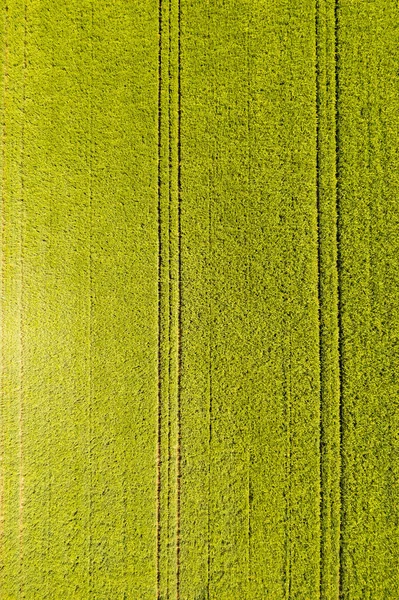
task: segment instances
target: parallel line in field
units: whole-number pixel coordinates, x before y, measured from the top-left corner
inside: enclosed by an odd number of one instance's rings
[[[213,382],[212,361],[213,357],[212,352],[213,318],[212,289],[212,270],[211,272],[213,250],[212,243],[212,226],[213,218],[211,187],[211,169],[208,169],[208,238],[207,242],[208,248],[208,278],[207,282],[209,327],[208,330],[208,379],[209,392],[208,409],[208,452],[207,511],[207,597],[211,598],[212,558],[211,552],[212,544],[211,498],[212,486],[212,448],[213,426]],[[211,12],[209,2],[207,9],[207,27],[208,40],[212,39],[211,38],[210,26],[211,22]],[[213,74],[209,73],[210,89],[213,93]],[[212,165],[213,147],[212,143],[212,151],[209,152]],[[212,136],[210,141],[214,142]]]
[[[289,590],[287,582],[289,575],[289,563],[288,559],[289,553],[289,545],[287,529],[289,511],[288,506],[288,485],[285,494],[285,520],[284,543],[284,572],[282,580],[283,591],[285,600],[289,600]],[[285,422],[288,423],[287,416],[287,400],[286,379],[286,375],[285,370],[283,365],[283,401],[285,409]],[[286,460],[285,468],[287,472],[287,479],[290,475],[288,469],[288,443],[287,445],[287,450],[285,458]],[[287,426],[285,432],[287,435]]]
[[[168,349],[168,416],[167,439],[168,456],[167,481],[167,531],[169,536],[171,531],[172,493],[172,450],[171,446],[172,434],[172,359],[173,355],[172,338],[173,308],[173,302],[172,259],[173,252],[172,245],[172,199],[173,195],[172,184],[173,170],[172,143],[172,75],[171,71],[172,51],[172,0],[168,0],[168,200],[167,204],[168,210],[168,297],[169,304]],[[170,582],[171,576],[169,565],[169,555],[168,553],[167,570],[167,591],[169,595],[171,584]]]
[[[289,539],[287,557],[287,600],[291,600],[292,580],[292,438],[293,434],[292,419],[292,370],[292,345],[291,328],[289,331],[289,356],[288,375],[286,375],[286,392],[288,416],[287,423],[288,447],[288,506],[287,523],[289,534]]]
[[[180,537],[181,517],[181,386],[182,364],[182,260],[181,251],[182,247],[181,240],[181,175],[181,74],[181,0],[177,0],[178,21],[177,40],[177,93],[178,97],[177,128],[177,195],[178,259],[178,332],[177,347],[178,361],[177,384],[177,493],[177,519],[176,554],[176,568],[177,600],[180,598],[180,548],[181,541]]]
[[[251,151],[251,74],[250,51],[250,32],[251,18],[249,15],[248,20],[248,26],[246,38],[246,56],[247,78],[247,90],[246,117],[248,153],[247,156],[247,181],[248,197],[251,198],[251,162],[252,158]],[[250,597],[251,591],[251,515],[252,506],[251,499],[251,445],[249,444],[248,456],[247,475],[248,479],[247,484],[247,499],[248,505],[247,528],[247,553],[248,569],[247,578],[248,594]],[[251,290],[250,277],[250,259],[247,254],[246,266],[247,278],[247,290]],[[251,294],[249,292],[249,297],[247,300],[247,307],[249,306]]]
[[[90,69],[89,114],[89,175],[88,230],[88,302],[89,306],[88,325],[88,383],[89,387],[88,394],[88,405],[87,409],[88,417],[88,451],[89,473],[89,489],[88,494],[89,498],[88,517],[88,585],[89,594],[92,595],[93,585],[93,554],[92,550],[93,546],[92,533],[93,509],[93,433],[92,397],[93,395],[92,384],[93,376],[92,357],[92,322],[93,304],[92,300],[93,286],[92,259],[92,224],[93,202],[93,153],[92,149],[93,129],[93,108],[92,104],[93,72],[94,53],[93,42],[94,14],[94,7],[92,1],[90,10],[91,26],[91,38],[90,58],[91,62]]]
[[[207,590],[208,596],[210,599],[211,569],[211,508],[210,504],[211,498],[211,480],[212,436],[213,414],[212,416],[213,404],[212,373],[212,302],[211,285],[209,285],[208,296],[209,328],[208,347],[209,345],[209,356],[208,360],[209,366],[209,401],[208,410],[209,416],[208,439],[209,454],[208,461],[208,495],[207,518]],[[208,218],[209,227],[208,232],[208,253],[210,265],[212,260],[212,203],[210,189],[209,185],[208,195],[209,193]]]
[[[47,403],[46,426],[46,439],[47,471],[47,477],[48,487],[47,491],[46,532],[46,539],[45,558],[47,565],[45,576],[46,591],[47,597],[51,597],[51,536],[51,520],[53,496],[52,489],[52,479],[53,471],[51,461],[51,453],[53,440],[51,436],[52,426],[51,420],[52,394],[48,393]],[[54,200],[51,196],[49,202],[49,211],[50,221],[48,235],[48,256],[51,256],[52,249],[56,246],[53,241],[53,222]],[[52,373],[49,377],[48,391],[53,389]],[[48,313],[48,319],[44,326],[50,330],[51,317]],[[50,286],[53,287],[54,280],[52,279],[53,273],[51,273]],[[48,262],[51,263],[51,257]]]
[[[344,442],[343,396],[343,345],[342,322],[342,282],[341,229],[340,183],[340,132],[339,127],[340,123],[339,100],[340,87],[339,70],[340,66],[339,53],[339,0],[335,0],[334,11],[334,32],[335,54],[335,153],[336,185],[336,215],[337,219],[336,223],[337,271],[338,282],[337,291],[338,338],[339,383],[339,417],[340,439],[340,505],[339,540],[339,598],[343,597],[344,590],[343,585],[344,566],[343,563],[343,536],[344,514],[344,464],[343,460]]]
[[[318,333],[319,355],[319,385],[320,389],[319,404],[319,468],[320,488],[319,509],[320,531],[320,553],[319,592],[320,598],[322,597],[323,579],[323,571],[324,557],[323,559],[324,546],[323,509],[324,499],[323,446],[325,446],[325,434],[323,424],[323,378],[322,374],[323,368],[322,313],[321,268],[322,268],[321,249],[321,193],[320,170],[320,138],[321,134],[320,127],[321,104],[320,95],[320,59],[320,25],[319,21],[320,1],[316,0],[315,15],[315,52],[316,86],[316,207],[317,229],[317,261],[318,271],[317,284],[318,306]]]
[[[157,208],[158,232],[158,341],[157,353],[158,371],[157,408],[157,475],[156,498],[156,587],[157,600],[160,598],[160,581],[161,577],[160,568],[161,538],[161,474],[162,458],[161,453],[162,431],[162,353],[161,337],[162,317],[161,297],[162,289],[161,283],[162,261],[162,226],[161,203],[161,116],[162,86],[162,0],[159,0],[158,9],[158,116],[157,120],[158,134],[158,172],[157,193],[158,197]]]
[[[27,2],[25,2],[23,24],[24,29],[23,36],[23,72],[22,95],[22,111],[21,116],[22,120],[21,131],[21,189],[20,254],[20,320],[19,324],[20,344],[20,375],[19,412],[18,418],[19,424],[19,575],[20,579],[19,584],[19,591],[21,598],[23,595],[23,522],[24,500],[24,484],[23,467],[24,463],[23,448],[24,401],[24,342],[23,329],[24,307],[24,297],[23,293],[24,287],[24,247],[25,201],[26,197],[25,190],[25,126],[26,104],[26,82],[27,60]]]
[[[1,570],[4,569],[5,562],[3,554],[4,552],[4,525],[5,514],[4,510],[5,488],[4,446],[5,442],[5,435],[4,431],[5,417],[4,411],[5,407],[5,394],[4,390],[5,378],[5,346],[4,342],[5,316],[5,232],[6,228],[5,207],[5,198],[6,176],[5,171],[6,153],[5,149],[6,145],[6,100],[8,89],[8,77],[9,47],[8,36],[9,32],[8,13],[8,7],[6,6],[4,12],[4,64],[3,101],[2,108],[3,112],[2,133],[2,186],[1,209],[1,317],[1,403],[0,407],[1,411],[0,415],[1,423],[0,455],[1,459],[0,486],[0,548],[1,556],[0,560]]]

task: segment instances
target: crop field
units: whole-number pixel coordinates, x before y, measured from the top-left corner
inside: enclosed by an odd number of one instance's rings
[[[1,48],[0,505],[0,600],[398,600],[399,583],[399,3],[390,0],[1,0]]]

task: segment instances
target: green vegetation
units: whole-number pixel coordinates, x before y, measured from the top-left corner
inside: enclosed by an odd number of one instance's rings
[[[399,184],[398,6],[391,1],[316,0],[270,1],[113,0],[2,0],[1,223],[0,581],[0,600],[117,600],[284,600],[394,599],[398,588],[399,414],[398,410]]]

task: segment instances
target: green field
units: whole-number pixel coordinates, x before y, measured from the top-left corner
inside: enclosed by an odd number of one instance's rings
[[[399,3],[394,0],[1,0],[1,227],[0,600],[398,600],[399,591]]]

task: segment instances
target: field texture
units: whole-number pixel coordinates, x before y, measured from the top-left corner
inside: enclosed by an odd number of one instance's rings
[[[1,0],[1,382],[0,425],[0,600],[398,600],[399,576],[399,4],[394,0]]]

